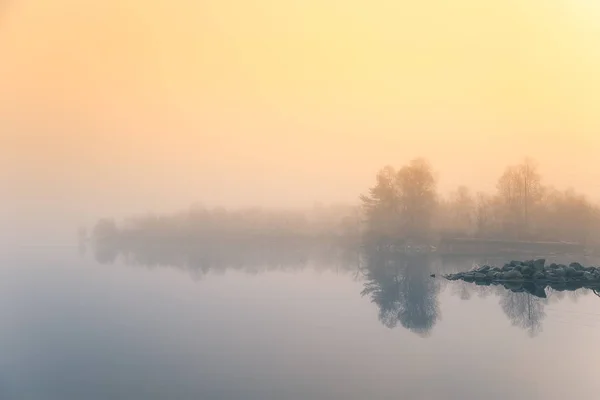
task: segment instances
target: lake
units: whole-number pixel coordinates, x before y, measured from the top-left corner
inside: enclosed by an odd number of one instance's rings
[[[73,399],[298,399],[517,399],[594,398],[600,389],[596,368],[600,363],[600,349],[593,344],[600,334],[600,298],[590,291],[548,292],[547,300],[497,287],[445,281],[439,274],[469,269],[476,263],[500,263],[511,260],[499,258],[443,258],[427,255],[404,256],[354,251],[307,254],[291,250],[236,255],[236,248],[226,249],[227,257],[206,259],[154,249],[107,258],[76,247],[35,247],[7,249],[0,254],[0,312],[3,318],[0,333],[0,399],[56,400]],[[564,256],[568,261],[597,262]]]

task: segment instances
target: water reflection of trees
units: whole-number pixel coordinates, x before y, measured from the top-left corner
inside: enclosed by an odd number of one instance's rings
[[[167,241],[154,237],[114,240],[107,245],[95,245],[94,258],[101,264],[111,264],[120,260],[126,264],[143,266],[148,268],[167,267],[185,270],[197,279],[208,273],[221,273],[227,270],[235,270],[253,273],[264,271],[301,269],[309,265],[318,269],[352,272],[357,270],[359,261],[359,249],[329,240],[317,240],[310,238],[238,238],[230,237],[208,237],[192,243]]]
[[[540,298],[526,292],[514,292],[506,290],[501,296],[500,303],[502,309],[513,325],[521,328],[527,331],[530,336],[535,336],[542,331],[542,322],[546,315],[544,308],[547,303],[546,299]]]
[[[499,298],[499,304],[512,325],[526,330],[531,337],[535,336],[543,331],[543,322],[546,316],[546,306],[556,303],[566,298],[575,301],[592,292],[588,289],[578,287],[565,284],[561,287],[541,286],[529,282],[517,283],[507,283],[503,285],[482,285],[461,281],[449,282],[451,294],[463,300],[469,300],[475,295],[482,297],[493,295]],[[506,262],[511,261],[503,257],[452,257],[442,262],[444,273],[453,273],[464,270],[472,265],[502,265]],[[567,264],[574,261],[587,265],[600,265],[600,258],[589,256],[580,256],[565,254],[557,254],[547,258],[548,263],[553,262]]]
[[[543,320],[546,316],[545,306],[567,297],[573,300],[590,292],[585,290],[558,290],[546,288],[544,293],[548,298],[541,296],[540,288],[522,286],[517,287],[481,286],[464,282],[448,282],[430,277],[430,273],[455,272],[475,263],[482,264],[481,260],[470,259],[443,260],[430,254],[406,254],[372,246],[362,247],[332,241],[297,238],[261,238],[209,237],[193,243],[166,241],[159,237],[148,236],[143,238],[114,240],[103,246],[96,246],[94,254],[98,263],[109,264],[121,259],[127,264],[144,266],[149,268],[168,267],[184,270],[195,279],[200,279],[207,274],[235,270],[250,273],[279,270],[296,270],[310,266],[314,268],[352,274],[364,280],[362,295],[368,296],[378,309],[378,319],[387,328],[403,327],[423,337],[429,336],[441,315],[438,297],[442,287],[448,285],[450,293],[464,300],[494,296],[498,297],[501,308],[512,324],[525,330],[533,337],[541,332]],[[497,264],[501,261],[485,259],[486,263]]]
[[[452,294],[464,300],[469,300],[476,293],[483,297],[494,293],[499,299],[499,305],[513,326],[524,329],[532,338],[543,331],[543,322],[546,316],[546,306],[553,304],[567,298],[576,302],[580,297],[585,296],[592,291],[585,289],[569,289],[559,290],[547,287],[536,286],[532,284],[525,284],[505,285],[480,286],[467,282],[458,281],[450,283]]]
[[[436,323],[440,316],[438,297],[440,286],[439,281],[429,277],[432,258],[427,255],[408,255],[380,249],[367,249],[365,256],[366,263],[364,271],[365,281],[362,296],[369,296],[372,302],[376,304],[379,309],[379,319],[385,327],[393,328],[399,325],[421,336],[428,336]]]

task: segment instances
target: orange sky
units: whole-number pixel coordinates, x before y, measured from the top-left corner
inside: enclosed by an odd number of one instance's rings
[[[390,0],[107,0],[100,2],[73,0],[11,0],[0,13],[0,184],[18,210],[77,212],[89,217],[99,214],[178,208],[197,200],[210,204],[305,205],[316,201],[351,201],[370,184],[377,169],[387,163],[399,165],[416,156],[425,156],[436,166],[443,191],[462,183],[491,191],[503,167],[529,154],[538,160],[547,179],[559,186],[573,185],[600,199],[600,165],[597,161],[600,139],[600,6],[596,0],[412,1]]]

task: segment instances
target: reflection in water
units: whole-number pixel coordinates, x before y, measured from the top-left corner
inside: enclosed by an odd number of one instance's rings
[[[547,303],[547,300],[535,296],[529,293],[523,292],[517,293],[510,291],[505,291],[501,297],[500,304],[504,312],[511,321],[513,325],[524,329],[528,332],[530,336],[534,336],[542,331],[542,321],[546,315],[544,308]]]
[[[405,328],[424,337],[429,335],[440,316],[438,298],[440,287],[439,281],[429,277],[431,263],[430,256],[421,254],[408,255],[380,249],[367,249],[365,256],[366,262],[364,289],[362,295],[368,295],[373,303],[379,307],[379,319],[386,327],[393,328],[399,324]]]
[[[113,264],[119,259],[130,265],[140,265],[148,267],[169,267],[182,269],[198,280],[208,273],[222,273],[228,270],[238,270],[250,273],[272,270],[300,269],[310,265],[321,268],[356,272],[359,260],[359,254],[356,248],[337,244],[330,241],[320,241],[309,239],[282,239],[272,238],[266,239],[258,238],[251,240],[230,238],[207,238],[203,241],[192,243],[165,243],[152,238],[127,242],[118,242],[95,247],[95,260],[102,264]]]
[[[438,297],[443,286],[448,286],[449,292],[463,300],[495,296],[499,298],[499,305],[512,324],[527,331],[533,337],[542,331],[546,305],[559,301],[566,296],[572,299],[588,294],[590,290],[577,290],[567,287],[557,289],[538,287],[532,284],[520,284],[514,287],[476,285],[459,281],[452,282],[430,277],[432,273],[438,274],[454,272],[472,264],[501,264],[506,260],[464,258],[460,259],[443,259],[431,254],[406,254],[382,248],[340,245],[339,243],[296,240],[237,241],[231,238],[227,240],[210,239],[193,245],[182,243],[162,243],[151,238],[147,241],[132,243],[119,243],[94,249],[95,258],[100,264],[113,263],[119,258],[129,264],[151,267],[171,267],[186,271],[195,279],[200,279],[208,273],[222,273],[229,269],[254,273],[262,271],[300,269],[309,265],[314,268],[334,270],[339,273],[346,273],[364,280],[362,294],[370,299],[378,308],[378,318],[383,325],[389,328],[401,326],[422,337],[428,337],[441,317]]]

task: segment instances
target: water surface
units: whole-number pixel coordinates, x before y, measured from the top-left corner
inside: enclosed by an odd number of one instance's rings
[[[5,399],[313,399],[462,399],[471,398],[504,399],[594,398],[600,387],[595,371],[600,362],[600,351],[594,343],[600,332],[600,298],[590,292],[550,292],[546,300],[497,288],[431,278],[429,274],[469,269],[474,261],[501,263],[502,259],[441,258],[432,256],[402,256],[381,252],[295,252],[291,249],[240,255],[232,248],[215,258],[197,258],[160,251],[131,253],[108,258],[69,247],[30,247],[3,251],[0,257],[0,312],[2,316],[0,375],[0,398]]]

